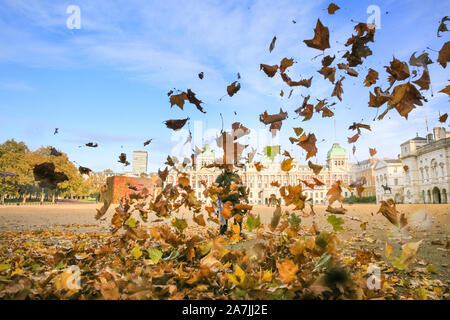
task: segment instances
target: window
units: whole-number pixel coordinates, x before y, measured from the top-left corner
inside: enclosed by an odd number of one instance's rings
[[[398,180],[396,177],[394,180],[394,185],[398,185]]]

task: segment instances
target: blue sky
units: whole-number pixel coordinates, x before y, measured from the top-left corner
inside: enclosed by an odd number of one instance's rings
[[[431,128],[437,124],[438,114],[449,111],[448,97],[438,91],[447,85],[448,72],[436,63],[430,65],[433,96],[431,90],[424,93],[429,102],[411,112],[408,121],[393,111],[382,121],[372,122],[377,110],[367,107],[369,91],[362,83],[369,67],[379,71],[382,87],[386,88],[384,67],[394,57],[406,62],[414,51],[420,53],[428,47],[438,51],[449,38],[450,31],[437,38],[436,31],[442,16],[450,13],[450,1],[333,1],[341,7],[333,16],[326,12],[329,1],[105,1],[62,1],[2,0],[0,4],[0,112],[1,121],[0,141],[12,138],[26,142],[33,149],[49,144],[67,153],[71,160],[97,171],[109,168],[119,172],[125,170],[117,161],[119,153],[142,149],[149,151],[149,169],[154,172],[187,136],[187,130],[175,134],[163,125],[164,120],[191,117],[191,129],[196,121],[203,121],[203,127],[221,129],[219,112],[223,114],[226,129],[236,120],[256,131],[268,129],[259,120],[259,114],[266,110],[270,113],[278,112],[281,107],[289,112],[289,119],[285,120],[278,141],[303,162],[305,153],[298,147],[291,148],[288,137],[292,135],[292,127],[299,126],[317,135],[319,152],[315,161],[323,163],[327,152],[334,140],[333,118],[322,118],[316,113],[310,121],[303,122],[292,113],[303,101],[302,95],[311,94],[311,101],[330,97],[333,86],[318,73],[321,57],[313,59],[320,51],[305,46],[303,40],[312,38],[317,17],[330,29],[330,48],[325,53],[342,57],[345,40],[351,36],[355,22],[366,22],[369,15],[366,10],[369,5],[378,5],[381,10],[381,28],[376,30],[374,43],[368,44],[374,53],[355,69],[361,74],[356,78],[347,76],[343,83],[343,102],[334,106],[337,140],[348,151],[352,161],[367,159],[369,147],[377,148],[379,157],[396,157],[400,151],[399,144],[419,133],[425,135],[425,117]],[[259,63],[276,64],[284,57],[293,57],[296,62],[289,74],[294,80],[314,76],[311,88],[296,87],[291,98],[287,99],[288,88],[278,76],[269,79],[259,68]],[[187,102],[183,111],[170,105],[167,92],[174,88],[182,90],[192,89],[204,103],[204,115]],[[372,125],[372,132],[364,132],[357,144],[356,158],[352,154],[346,138],[354,134],[346,129],[353,121]],[[81,10],[81,29],[68,29],[66,7],[77,4]],[[237,71],[241,74],[241,89],[235,96],[220,98],[226,94],[226,86],[236,80]],[[91,141],[100,143],[97,149],[77,147]],[[268,48],[273,36],[277,36],[276,48],[270,53]],[[154,138],[150,145],[143,148],[143,141]],[[434,62],[438,53],[428,50]],[[55,127],[61,128],[59,135],[52,135]],[[205,72],[203,81],[197,77],[198,72]],[[280,90],[284,90],[285,98],[279,96]]]

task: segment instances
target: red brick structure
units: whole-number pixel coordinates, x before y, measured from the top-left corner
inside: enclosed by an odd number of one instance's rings
[[[149,190],[146,192],[153,197],[157,191],[160,187],[160,181],[159,181],[153,177],[151,178],[142,178],[122,176],[115,176],[111,177],[108,177],[106,183],[106,190],[102,193],[102,197],[105,197],[113,203],[119,203],[120,198],[124,196],[128,196],[135,193],[141,193],[145,189]]]

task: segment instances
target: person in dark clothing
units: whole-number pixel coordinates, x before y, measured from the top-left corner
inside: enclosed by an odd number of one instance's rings
[[[228,219],[224,219],[222,215],[223,207],[223,203],[231,202],[234,207],[237,204],[241,203],[241,200],[246,200],[246,190],[239,175],[228,168],[226,168],[217,178],[215,182],[224,190],[223,194],[218,196],[217,202],[219,218],[221,224],[220,229],[220,234],[223,235],[226,233],[228,226]],[[231,212],[233,217],[234,216],[239,213],[241,216],[246,213],[247,210],[241,210],[233,208]],[[234,220],[234,224],[238,223],[240,227],[240,230],[242,230],[242,219],[237,220],[235,216]],[[232,191],[232,185],[236,186]]]

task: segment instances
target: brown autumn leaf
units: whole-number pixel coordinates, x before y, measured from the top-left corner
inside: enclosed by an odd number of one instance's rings
[[[444,123],[447,121],[448,115],[447,113],[444,114],[439,117],[439,122]]]
[[[323,182],[314,177],[313,178],[314,184],[317,186],[321,186],[325,185]]]
[[[396,81],[399,81],[407,79],[410,75],[408,64],[399,60],[394,57],[393,56],[393,60],[390,62],[390,66],[385,66],[386,72],[390,74],[388,80],[391,85]]]
[[[349,145],[351,143],[355,143],[358,139],[360,135],[361,134],[357,133],[353,136],[352,137],[348,137],[348,141]]]
[[[277,262],[276,260],[276,265],[280,276],[280,280],[284,283],[290,283],[294,281],[298,270],[298,265],[293,262],[293,261],[289,259],[285,259],[282,263]]]
[[[187,95],[185,92],[181,92],[181,93],[175,95],[171,95],[170,98],[170,102],[172,108],[173,105],[177,105],[182,111],[185,101],[186,99],[187,101]]]
[[[409,168],[407,165],[404,165],[403,168],[405,172],[408,172]]]
[[[318,102],[315,107],[315,112],[320,112],[324,106],[325,106],[327,101],[326,100],[326,99],[321,100],[317,99],[318,101]]]
[[[367,73],[365,80],[364,79],[364,84],[367,88],[368,87],[376,83],[376,82],[379,78],[379,76],[378,72],[370,68],[369,67],[368,75]]]
[[[380,87],[375,87],[374,89],[375,95],[370,92],[369,105],[368,103],[369,107],[379,108],[381,106],[389,100],[390,96],[387,92],[383,92]]]
[[[329,201],[329,205],[332,205],[335,201],[342,202],[342,200],[345,198],[340,194],[342,193],[342,189],[341,186],[342,182],[339,180],[335,182],[328,191],[326,195],[329,196],[330,196]]]
[[[88,147],[90,147],[94,148],[98,147],[98,144],[96,143],[91,142],[84,144]]]
[[[331,15],[335,13],[336,11],[340,9],[340,7],[333,3],[330,3],[327,9],[329,14]]]
[[[450,85],[447,85],[445,88],[439,91],[440,92],[444,93],[450,96]]]
[[[301,109],[303,110],[299,110],[300,108],[294,111],[296,112],[301,116],[302,116],[305,118],[301,121],[306,121],[311,119],[313,115],[314,111],[314,107],[312,104],[308,104],[304,106],[305,107]]]
[[[293,81],[288,75],[283,72],[280,73],[283,81],[291,87],[296,86],[303,86],[307,88],[308,88],[311,86],[312,78],[314,77],[312,77],[308,79],[302,79],[298,81]]]
[[[287,157],[292,158],[292,157],[288,151],[286,150],[285,150],[282,155]]]
[[[370,125],[359,123],[352,122],[354,123],[348,127],[349,130],[355,130],[359,133],[357,134],[361,134],[361,129],[365,129],[369,131],[371,131],[371,129]]]
[[[420,94],[416,87],[409,82],[399,85],[394,88],[392,93],[389,99],[389,105],[394,106],[400,115],[408,119],[408,115],[411,110],[415,108],[415,105],[423,106],[421,100],[425,98]]]
[[[343,92],[342,86],[342,82],[345,78],[343,75],[340,80],[336,82],[336,83],[331,96],[336,96],[341,102],[342,100],[341,95]]]
[[[424,53],[423,53],[417,57],[415,55],[416,52],[414,52],[411,56],[409,62],[410,65],[420,67],[427,68],[427,65],[433,63],[426,52]]]
[[[342,207],[343,206],[339,207],[332,207],[329,205],[328,205],[325,211],[333,214],[346,214],[347,211],[348,210]]]
[[[69,180],[68,176],[62,172],[55,171],[56,168],[54,163],[50,162],[45,162],[40,164],[36,164],[33,168],[33,175],[35,180],[38,181],[40,186],[44,188],[48,188],[53,190],[57,188],[58,184],[63,182]]]
[[[188,89],[186,94],[187,96],[188,101],[192,104],[194,104],[199,111],[203,113],[206,113],[203,109],[201,105],[202,101],[196,98],[196,97],[195,93],[190,90],[192,89]]]
[[[439,52],[439,53],[437,61],[441,64],[443,68],[446,68],[447,62],[449,62],[450,60],[450,41],[447,41],[443,46]]]
[[[276,40],[277,39],[276,36],[274,36],[270,44],[269,48],[269,52],[272,52],[275,46]]]
[[[327,66],[325,66],[318,70],[318,73],[322,74],[324,77],[324,79],[328,79],[330,82],[334,84],[335,80],[335,76],[336,68],[331,68]]]
[[[206,225],[203,214],[201,214],[197,215],[193,214],[193,218],[194,222],[195,222],[199,225],[205,227],[203,226],[207,226]]]
[[[164,182],[166,179],[169,173],[168,167],[166,167],[165,170],[161,171],[162,170],[158,169],[158,175],[161,179]]]
[[[349,67],[348,64],[343,63],[339,63],[338,65],[337,63],[338,69],[343,70],[345,70],[347,74],[351,76],[356,77],[358,76],[358,72],[352,68]]]
[[[285,58],[282,59],[280,63],[280,67],[279,68],[281,73],[284,73],[286,69],[294,64],[294,60],[291,58],[289,59],[285,57]]]
[[[303,180],[299,180],[309,188],[312,189],[314,189],[315,185],[314,183],[308,183],[310,182]]]
[[[288,159],[284,159],[281,163],[281,169],[282,171],[286,171],[287,172],[291,170],[293,166],[292,165],[293,158],[286,158]]]
[[[259,172],[265,167],[259,162],[255,162],[254,164],[257,171]]]
[[[289,100],[292,95],[294,89],[291,89],[288,96],[288,98]]]
[[[303,129],[301,128],[293,128],[296,136],[297,136],[297,137],[303,133]]]
[[[449,21],[450,19],[448,16],[444,16],[441,20],[440,24],[437,31],[437,37],[441,37],[440,32],[444,32],[449,31],[446,25],[446,21]]]
[[[323,166],[318,165],[314,164],[310,161],[308,161],[308,167],[313,170],[314,174],[317,175],[320,173],[323,167]]]
[[[150,139],[144,142],[144,146],[146,146],[150,144],[151,143],[153,139]]]
[[[336,56],[330,57],[332,56],[328,55],[324,57],[321,62],[322,66],[323,67],[327,67],[334,61],[335,57]]]
[[[93,171],[91,169],[86,167],[80,166],[79,165],[79,170],[80,174],[91,175],[89,174]]]
[[[231,97],[239,91],[241,87],[239,82],[238,84],[237,81],[234,81],[234,82],[227,86],[227,92],[230,97]]]
[[[334,116],[334,112],[327,108],[328,107],[323,107],[321,111],[322,111],[322,118],[327,117],[332,117]]]
[[[127,165],[125,166],[129,165],[129,162],[127,160],[126,153],[122,153],[119,155],[119,159],[118,162]]]
[[[321,19],[318,19],[314,31],[314,38],[310,40],[304,40],[304,43],[309,47],[317,49],[322,51],[328,48],[330,48],[329,39],[329,29],[322,24],[320,20]]]
[[[265,125],[270,124],[284,120],[287,118],[287,112],[283,112],[281,108],[280,111],[278,114],[273,114],[269,115],[266,110],[263,114],[260,115],[260,122],[264,123]]]
[[[430,87],[430,78],[429,74],[428,69],[424,68],[422,76],[418,80],[414,81],[412,82],[416,84],[420,87],[420,90],[428,90]]]
[[[276,73],[278,70],[278,65],[274,65],[260,64],[260,70],[263,70],[266,74],[269,77],[273,77]]]
[[[382,215],[388,219],[392,224],[400,228],[404,228],[407,224],[407,220],[404,214],[400,214],[396,209],[396,205],[393,199],[389,199],[385,201],[383,200],[380,201],[380,207],[377,213],[382,213]]]
[[[306,139],[297,143],[300,147],[301,147],[307,152],[306,159],[307,160],[311,157],[315,156],[317,153],[317,149],[316,144],[315,146],[317,140],[314,133],[309,133],[306,138]]]
[[[271,186],[278,187],[279,189],[280,185],[278,181],[273,181],[270,183]]]
[[[362,63],[362,59],[372,54],[372,52],[368,46],[366,45],[369,41],[372,42],[374,41],[374,37],[375,29],[373,26],[366,23],[359,23],[353,28],[357,31],[357,35],[352,35],[346,42],[345,46],[349,46],[352,45],[351,51],[347,51],[343,56],[343,58],[347,59],[348,64],[350,67],[354,67]]]
[[[372,158],[377,152],[378,151],[374,148],[369,148],[369,153]]]
[[[190,118],[189,117],[185,119],[177,119],[167,120],[166,119],[165,124],[169,129],[176,130],[174,131],[181,129],[186,123]]]

